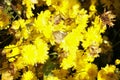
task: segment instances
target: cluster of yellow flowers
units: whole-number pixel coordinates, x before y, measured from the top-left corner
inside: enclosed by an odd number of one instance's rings
[[[19,6],[24,10],[19,10],[21,14],[17,14],[15,15],[19,15],[18,19],[13,20],[12,19],[10,23],[10,18],[0,9],[0,15],[2,15],[2,17],[0,17],[0,29],[5,29],[9,22],[10,24],[8,29],[10,33],[10,35],[13,35],[13,40],[9,45],[4,47],[2,51],[2,55],[4,60],[1,62],[0,60],[0,64],[2,67],[0,66],[0,74],[2,75],[1,80],[12,80],[16,79],[27,80],[39,80],[37,79],[44,80],[97,80],[95,79],[102,80],[119,80],[120,75],[115,65],[107,65],[99,70],[97,65],[94,62],[95,58],[99,57],[102,52],[102,48],[101,44],[103,44],[104,40],[101,34],[103,34],[107,28],[111,20],[107,21],[103,20],[105,18],[104,17],[108,19],[112,19],[115,17],[107,17],[105,13],[101,19],[101,16],[97,14],[96,3],[97,5],[97,0],[90,0],[90,3],[89,10],[85,10],[81,5],[81,3],[77,0],[19,0],[21,4],[20,3]],[[42,6],[47,6],[46,10],[42,10],[39,12],[41,13],[37,12],[37,16],[35,16],[33,12],[38,8],[42,8]],[[18,5],[14,5],[12,2],[17,2],[16,0],[12,0],[11,4],[11,6],[14,6],[14,10],[18,10]],[[116,65],[120,64],[120,60],[116,60]],[[109,6],[109,3],[105,5]],[[24,15],[27,17],[22,17]]]

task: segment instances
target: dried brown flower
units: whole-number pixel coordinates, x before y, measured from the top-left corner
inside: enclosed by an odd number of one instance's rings
[[[68,33],[66,33],[62,31],[56,31],[52,33],[54,34],[53,35],[55,39],[55,42],[59,44],[61,41],[62,43],[62,41],[67,34]]]
[[[104,12],[100,17],[104,25],[109,25],[109,27],[113,27],[114,25],[113,21],[115,21],[114,18],[116,17],[113,13],[112,15],[112,11],[106,11],[108,12]]]

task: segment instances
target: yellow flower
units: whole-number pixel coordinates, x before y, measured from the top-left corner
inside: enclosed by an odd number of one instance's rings
[[[21,48],[23,48],[21,52],[22,54],[23,59],[25,64],[32,65],[36,64],[37,62],[36,58],[39,56],[37,55],[38,53],[35,45],[28,44],[30,45],[25,45]]]
[[[21,32],[21,36],[25,39],[27,39],[29,37],[29,33],[30,33],[28,29],[25,27],[24,27]]]
[[[22,0],[22,4],[25,5],[26,5],[27,9],[26,10],[26,16],[27,18],[31,18],[34,14],[32,13],[32,9],[34,9],[34,4],[38,3],[37,2],[37,0]]]
[[[36,20],[35,18],[34,24],[36,31],[44,34],[45,38],[49,38],[47,39],[51,38],[52,32],[52,27],[49,23],[50,18],[51,14],[52,13],[48,10],[44,11],[45,12],[42,11],[38,16]]]
[[[35,15],[32,13],[32,9],[28,7],[26,11],[26,17],[28,18],[30,18]]]
[[[20,25],[19,21],[21,20],[18,21],[14,21],[12,24],[12,27],[11,28],[15,30],[19,29]]]
[[[120,64],[120,60],[118,59],[116,59],[115,62],[116,65],[119,65]]]
[[[37,62],[42,63],[43,63],[49,58],[48,53],[48,46],[43,40],[38,37],[38,38],[35,39],[34,43],[36,47],[37,51],[38,52],[36,57],[37,61]]]
[[[25,20],[23,19],[19,19],[18,21],[20,25],[21,29],[22,28],[26,27]]]
[[[64,15],[69,13],[70,9],[72,9],[73,6],[79,3],[78,2],[77,0],[63,0],[65,1],[57,0],[51,0],[52,1],[48,3],[53,5],[51,6],[53,7],[58,11],[59,11],[64,14]],[[49,1],[50,1],[50,0],[46,0]]]
[[[87,66],[86,67],[87,70],[86,70],[88,74],[89,78],[89,80],[96,80],[98,70],[97,65],[93,64],[91,64]]]
[[[68,57],[63,59],[62,64],[61,62],[61,67],[64,67],[62,68],[67,69],[76,65],[75,64],[76,53],[78,49],[79,43],[81,41],[83,41],[83,34],[81,33],[85,33],[85,29],[87,26],[88,15],[87,15],[85,10],[81,9],[83,10],[80,10],[79,14],[81,14],[77,17],[76,24],[80,24],[74,29],[72,29],[72,32],[68,33],[63,40],[60,45],[61,49],[62,47],[64,51],[65,50],[67,53],[68,51]]]
[[[101,42],[102,44],[102,39],[101,35],[96,33],[97,32],[92,30],[95,28],[90,29],[89,27],[87,34],[86,32],[85,39],[87,40],[84,40],[82,46],[85,48],[83,49],[87,49],[90,45],[94,45],[94,43],[98,46]]]
[[[36,45],[28,44],[30,45],[25,45],[22,47],[22,51],[21,51],[23,59],[25,64],[29,65],[33,65],[37,63],[44,63],[48,58],[47,52],[48,54],[47,49],[48,51],[47,44],[44,43],[41,39],[37,38],[34,43]]]
[[[47,75],[49,76],[45,76],[44,79],[45,80],[61,80],[57,77],[52,75]]]
[[[75,53],[71,53],[66,57],[68,58],[64,58],[62,61],[61,65],[60,65],[63,69],[67,69],[72,67],[76,65],[75,64],[76,54]]]
[[[80,10],[79,14],[81,14],[77,16],[76,20],[76,24],[80,24],[74,29],[71,30],[73,31],[69,33],[64,39],[60,46],[61,47],[66,51],[69,51],[71,53],[75,53],[79,45],[79,42],[82,41],[83,37],[83,34],[81,34],[85,32],[85,27],[87,27],[88,15],[87,15],[85,10],[81,9],[83,10]]]
[[[20,50],[19,49],[16,45],[8,45],[10,46],[6,46],[2,52],[3,52],[3,55],[5,52],[7,59],[8,57],[9,62],[14,62],[12,61],[16,60],[17,56],[20,54]]]
[[[90,9],[89,16],[90,17],[94,16],[94,14],[95,14],[97,10],[96,11],[96,6],[92,4],[91,6],[90,4],[89,11]]]
[[[115,72],[116,67],[113,65],[106,65],[106,67],[101,69],[98,73],[97,79],[100,80],[119,80],[117,74]]]
[[[28,71],[26,72],[22,75],[22,79],[20,80],[37,80],[33,72],[32,71]]]
[[[22,28],[26,27],[26,24],[24,23],[26,23],[24,19],[18,19],[20,20],[15,20],[12,24],[12,29],[16,30],[20,28],[21,27]]]
[[[102,23],[99,17],[97,16],[96,15],[94,22],[93,21],[93,26],[89,27],[86,33],[85,35],[84,33],[84,38],[82,46],[83,46],[85,50],[86,49],[91,45],[95,43],[98,47],[100,44],[101,44],[103,39],[102,38],[101,33],[105,32],[106,28],[106,26],[102,26]]]
[[[10,47],[12,48],[9,47],[10,50],[11,48],[11,52],[7,54],[6,53],[6,57],[13,57],[18,55],[19,54],[20,54],[19,48],[17,46],[13,45],[13,46]]]
[[[19,57],[13,64],[15,69],[18,70],[22,69],[27,65],[25,64],[24,63],[24,58],[23,57]]]
[[[54,0],[43,0],[47,2],[46,3],[49,7],[51,5]]]
[[[76,3],[77,5],[77,0],[63,0],[65,1],[61,1],[61,5],[60,6],[58,5],[60,10],[63,14],[67,14],[71,7],[72,8]]]
[[[78,3],[74,5],[73,4],[72,9],[69,10],[69,16],[72,18],[76,18],[76,17],[79,13],[80,9],[79,11],[80,7],[80,4]]]
[[[97,9],[96,11],[96,7],[95,3],[96,5],[96,0],[91,0],[91,4],[89,8],[90,12],[90,16],[94,15],[95,12],[96,14]]]
[[[31,23],[31,22],[30,18],[29,20],[20,19],[18,20],[17,20],[12,23],[12,27],[11,28],[15,30],[16,34],[15,33],[16,38],[22,38],[27,39],[30,35],[30,26],[28,26],[26,25]]]
[[[75,77],[76,80],[80,79],[81,80],[96,80],[98,69],[96,65],[95,64],[87,63],[89,64],[85,65],[84,66],[81,70],[83,71],[77,70],[77,73]],[[80,67],[79,65],[78,67]]]

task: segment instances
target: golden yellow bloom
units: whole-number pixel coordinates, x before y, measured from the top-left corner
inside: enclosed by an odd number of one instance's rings
[[[18,70],[22,69],[27,65],[25,64],[24,63],[24,58],[23,57],[19,57],[13,64],[15,69]]]
[[[78,15],[80,10],[79,11],[80,7],[80,4],[79,3],[74,5],[73,5],[72,9],[69,10],[69,16],[72,18],[78,17],[76,16]]]
[[[30,45],[25,45],[22,47],[22,51],[21,51],[23,59],[25,64],[32,65],[36,64],[37,63],[44,63],[48,58],[47,52],[48,54],[47,49],[48,51],[47,44],[42,41],[41,39],[37,38],[34,43],[36,45],[28,44]]]
[[[93,64],[89,64],[91,65],[86,66],[86,70],[88,74],[89,78],[89,80],[96,80],[98,70],[97,65]]]
[[[54,9],[55,7],[55,10],[60,12],[65,15],[69,13],[69,12],[73,7],[75,5],[80,3],[76,0],[63,0],[65,1],[57,0],[43,0],[47,2],[46,3],[49,7],[51,5]],[[71,12],[72,12],[72,11],[71,10]]]
[[[32,13],[32,9],[34,9],[34,4],[38,3],[37,2],[37,0],[22,0],[22,4],[25,5],[26,5],[27,9],[26,10],[26,16],[27,18],[31,18],[34,14]]]
[[[20,25],[19,21],[15,21],[12,23],[12,27],[11,28],[16,30],[19,29]]]
[[[51,5],[54,0],[43,0],[47,2],[46,3],[49,7]]]
[[[75,64],[76,54],[75,53],[71,53],[66,57],[68,58],[63,58],[61,65],[60,65],[63,69],[67,69],[72,67],[76,65]]]
[[[51,14],[52,13],[48,10],[44,11],[43,13],[43,11],[38,15],[37,19],[35,19],[34,25],[37,32],[43,33],[46,39],[47,38],[51,38],[52,32],[52,27],[49,23],[50,18]]]
[[[47,75],[49,76],[45,76],[44,79],[45,80],[61,80],[57,77],[52,75]]]
[[[98,46],[101,42],[102,44],[102,39],[101,35],[96,33],[96,31],[93,31],[93,27],[90,31],[90,27],[87,33],[86,32],[85,39],[87,40],[83,41],[83,42],[82,46],[86,49],[91,45],[93,45],[94,43]]]
[[[24,27],[21,32],[21,36],[25,39],[27,39],[29,37],[29,33],[30,33],[28,29],[26,28],[28,27]]]
[[[19,54],[20,54],[19,48],[17,46],[13,45],[13,46],[10,47],[12,48],[9,47],[10,50],[11,48],[11,52],[7,54],[6,53],[6,57],[14,57],[18,55]]]
[[[32,9],[31,8],[27,8],[26,13],[27,18],[30,18],[35,15],[32,13]]]
[[[119,65],[120,64],[120,60],[118,59],[116,59],[115,62],[116,65]]]
[[[87,25],[88,15],[87,15],[85,10],[81,9],[83,10],[80,10],[79,14],[81,14],[77,16],[76,20],[76,24],[79,24],[76,28],[72,30],[72,32],[67,35],[64,39],[60,46],[61,47],[66,51],[69,51],[71,53],[75,53],[77,49],[77,48],[79,45],[79,41],[82,41],[83,37],[82,33],[86,32],[85,31],[85,27],[87,27]]]
[[[76,80],[96,80],[98,69],[96,65],[95,64],[88,63],[88,64],[83,66],[85,67],[80,70],[83,70],[79,72],[79,69],[75,77]],[[80,67],[79,65],[78,67]]]
[[[96,11],[96,7],[95,3],[96,5],[96,0],[91,0],[91,4],[89,8],[90,11],[89,15],[90,17],[94,15],[95,14],[97,10]]]
[[[37,59],[35,58],[39,57],[38,54],[37,50],[35,45],[28,44],[30,45],[24,45],[22,50],[21,53],[25,64],[32,65],[36,64],[37,63]]]
[[[4,54],[6,54],[7,59],[8,57],[9,62],[14,62],[12,61],[16,60],[17,56],[21,53],[20,52],[19,48],[15,45],[8,45],[10,46],[6,46],[2,52]]]
[[[90,11],[96,12],[96,10],[95,5],[91,5],[89,9],[90,9]]]
[[[22,28],[26,27],[25,20],[23,19],[19,19],[18,21],[20,25],[21,29]]]
[[[94,5],[90,5],[89,10],[90,10],[89,15],[91,17],[95,14],[97,10],[96,11],[96,6]]]
[[[15,20],[12,24],[12,29],[16,30],[20,28],[21,27],[22,28],[26,27],[26,23],[24,19],[18,19],[20,20]]]
[[[33,72],[32,71],[28,71],[26,72],[22,75],[22,79],[20,80],[37,80]]]
[[[117,74],[115,72],[116,67],[113,65],[106,65],[106,67],[101,69],[98,73],[97,79],[100,80],[119,80]]]
[[[20,19],[18,20],[17,20],[12,23],[12,27],[11,28],[15,30],[16,34],[15,35],[16,38],[22,38],[27,39],[30,35],[30,26],[27,26],[27,24],[30,24],[31,20],[30,19],[28,20]]]
[[[81,33],[85,33],[85,27],[87,27],[87,25],[88,15],[87,15],[85,10],[81,9],[83,10],[80,10],[79,14],[81,15],[78,15],[76,20],[76,24],[79,24],[76,28],[71,31],[73,32],[68,33],[62,42],[61,41],[60,47],[64,49],[62,50],[66,50],[64,51],[68,52],[68,57],[64,59],[63,60],[61,64],[61,68],[62,67],[65,69],[67,69],[76,65],[75,64],[76,53],[78,49],[79,43],[81,41],[83,41],[83,34]]]
[[[86,49],[91,45],[95,43],[98,47],[102,42],[102,38],[101,33],[105,32],[106,28],[106,26],[103,26],[101,21],[99,17],[97,16],[96,15],[94,22],[93,21],[93,26],[89,27],[85,35],[84,36],[83,44],[81,45],[85,48],[83,49]]]
[[[42,63],[43,63],[49,58],[48,53],[48,46],[43,40],[38,37],[38,38],[35,39],[34,43],[36,47],[38,54],[37,52],[36,58],[37,62]]]
[[[82,55],[84,54],[84,51],[82,50],[78,50],[76,54],[76,64],[75,69],[79,70],[80,72],[82,68],[83,69],[85,65],[87,65],[86,61],[87,63],[86,58],[87,60],[86,56]]]

